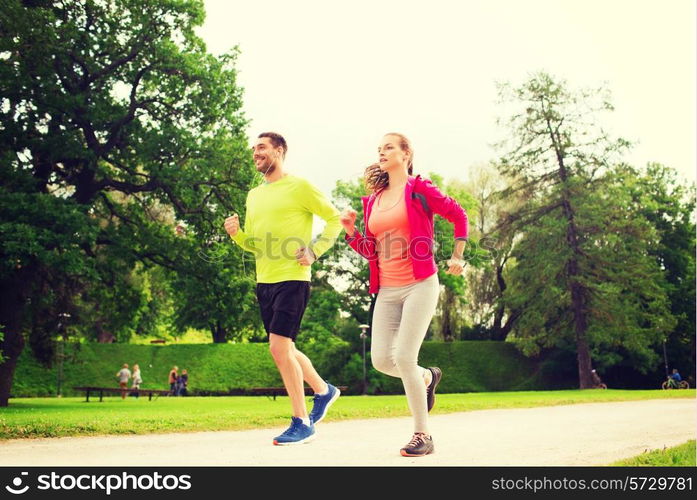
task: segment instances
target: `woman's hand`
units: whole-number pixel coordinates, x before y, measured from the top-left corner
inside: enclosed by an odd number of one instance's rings
[[[345,231],[349,236],[353,236],[355,232],[355,223],[357,215],[356,211],[350,208],[345,208],[340,215],[340,222],[343,227]]]
[[[463,259],[453,256],[447,262],[448,268],[445,273],[458,276],[462,274],[464,269],[465,263]]]

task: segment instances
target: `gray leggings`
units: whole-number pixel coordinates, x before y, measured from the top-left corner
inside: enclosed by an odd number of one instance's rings
[[[403,287],[381,287],[376,300],[373,316],[371,347],[371,357],[373,366],[380,372],[402,379],[409,407],[414,418],[414,432],[428,432],[427,422],[428,416],[424,375],[425,369],[418,365],[418,354],[437,304],[439,293],[439,283],[437,273],[428,278]]]

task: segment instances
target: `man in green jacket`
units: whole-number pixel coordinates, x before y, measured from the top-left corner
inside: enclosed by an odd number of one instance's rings
[[[307,181],[284,171],[283,163],[288,148],[285,139],[279,134],[268,132],[259,135],[253,148],[255,168],[264,175],[264,183],[249,191],[246,202],[246,219],[243,231],[240,226],[237,213],[225,219],[225,229],[235,243],[245,250],[254,254],[256,263],[257,287],[256,293],[265,329],[269,336],[270,350],[291,401],[293,414],[290,427],[272,441],[277,445],[288,445],[309,442],[315,435],[314,425],[324,417],[328,408],[340,395],[339,389],[328,383],[317,373],[309,358],[295,347],[295,341],[310,294],[311,264],[333,245],[342,228],[338,211],[319,190]],[[311,240],[314,214],[323,219],[326,223],[321,235],[316,241]],[[304,380],[310,385],[315,392],[312,412],[308,416],[304,394]]]

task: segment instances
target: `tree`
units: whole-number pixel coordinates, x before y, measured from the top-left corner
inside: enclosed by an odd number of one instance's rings
[[[579,388],[592,388],[593,357],[605,367],[618,363],[622,349],[637,357],[636,364],[644,369],[655,361],[651,347],[663,333],[672,328],[666,297],[660,285],[662,275],[648,256],[649,247],[655,239],[655,230],[627,204],[628,192],[607,173],[630,144],[623,139],[612,139],[597,123],[597,114],[613,109],[605,89],[569,91],[564,81],[557,82],[548,74],[538,73],[516,90],[505,84],[499,88],[502,101],[513,104],[514,110],[506,120],[511,135],[499,145],[503,153],[498,168],[512,182],[504,194],[517,193],[526,201],[518,212],[510,215],[504,223],[526,233],[514,250],[515,265],[511,272],[511,284],[503,294],[510,309],[523,311],[514,327],[516,340],[526,352],[533,353],[546,346],[571,348],[576,352]]]
[[[139,262],[146,266],[159,266],[176,272],[191,255],[194,246],[177,237],[172,219],[188,226],[192,241],[206,242],[221,231],[223,216],[234,208],[238,213],[255,174],[243,130],[246,124],[241,112],[241,89],[236,85],[235,51],[219,57],[211,56],[193,30],[204,21],[201,1],[69,0],[54,2],[5,0],[0,15],[0,81],[2,85],[0,143],[0,322],[6,330],[0,347],[7,359],[0,367],[0,406],[7,406],[16,362],[24,346],[24,336],[50,335],[50,320],[36,325],[32,318],[55,318],[81,300],[95,304]]]
[[[352,250],[344,241],[338,241],[336,245],[321,259],[319,271],[326,271],[326,280],[342,294],[341,310],[346,312],[360,324],[366,324],[370,322],[369,313],[371,298],[368,292],[369,271],[365,259]],[[361,179],[353,181],[338,181],[332,193],[332,202],[337,208],[350,207],[357,211],[356,226],[364,234],[363,221],[363,209],[361,197],[366,195],[365,188]],[[343,232],[339,239],[343,238]]]
[[[658,234],[656,244],[650,248],[649,253],[655,260],[658,267],[664,271],[665,279],[661,283],[669,300],[671,314],[676,320],[675,326],[664,338],[669,362],[672,366],[665,368],[679,367],[682,372],[694,373],[695,363],[695,186],[679,181],[675,170],[658,163],[650,163],[643,169],[637,169],[625,166],[617,170],[615,174],[620,182],[629,190],[632,204],[636,207],[637,212],[655,228]]]
[[[465,323],[464,314],[466,282],[461,276],[454,276],[446,273],[446,268],[441,264],[451,257],[454,246],[452,223],[439,216],[434,218],[435,259],[438,266],[438,276],[441,288],[437,312],[434,318],[434,328],[438,333],[438,337],[445,341],[451,341],[457,338]],[[443,192],[454,199],[467,211],[469,226],[478,218],[475,201],[462,182],[457,180],[451,180],[446,183],[438,174],[432,173],[428,176],[436,185],[440,186]],[[468,267],[480,268],[485,264],[489,257],[488,253],[482,249],[474,235],[470,234],[462,257],[467,263]]]
[[[170,280],[176,305],[173,324],[176,329],[182,332],[191,327],[210,331],[214,343],[223,343],[229,340],[255,339],[259,337],[260,321],[255,293],[254,263],[246,261],[241,249],[225,236],[209,243],[205,251],[201,251],[195,238],[185,242],[190,248],[178,265],[178,270],[170,272]]]
[[[466,274],[467,287],[466,291],[467,299],[466,314],[471,317],[480,336],[493,340],[505,340],[521,311],[507,309],[502,297],[507,285],[506,267],[510,259],[514,241],[520,235],[511,225],[498,226],[499,220],[505,220],[507,214],[516,213],[521,202],[513,193],[503,198],[500,193],[506,188],[506,181],[496,170],[493,164],[478,166],[465,187],[475,199],[478,217],[470,226],[472,236],[480,241],[481,246],[489,252],[490,257],[482,268],[470,267]]]
[[[344,321],[341,317],[341,308],[345,298],[344,294],[338,292],[330,282],[330,274],[324,269],[325,253],[313,266],[310,300],[302,322],[302,334],[298,339],[298,347],[315,362],[317,370],[326,377],[334,379],[341,376],[341,372],[351,356],[350,337],[346,339],[342,338],[341,333]]]

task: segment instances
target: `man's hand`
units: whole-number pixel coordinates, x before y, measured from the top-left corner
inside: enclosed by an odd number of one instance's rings
[[[355,229],[355,223],[357,215],[356,211],[350,208],[344,209],[340,215],[340,222],[346,232],[349,236],[353,236]]]
[[[308,248],[303,247],[296,250],[296,259],[299,264],[305,266],[311,266],[316,259],[316,257],[312,250]]]
[[[235,236],[240,228],[239,221],[239,217],[236,213],[231,216],[226,218],[224,223],[224,227],[227,233],[231,236]]]
[[[464,269],[465,263],[463,259],[455,257],[451,257],[447,262],[448,268],[446,274],[456,275],[457,276],[461,275]]]

